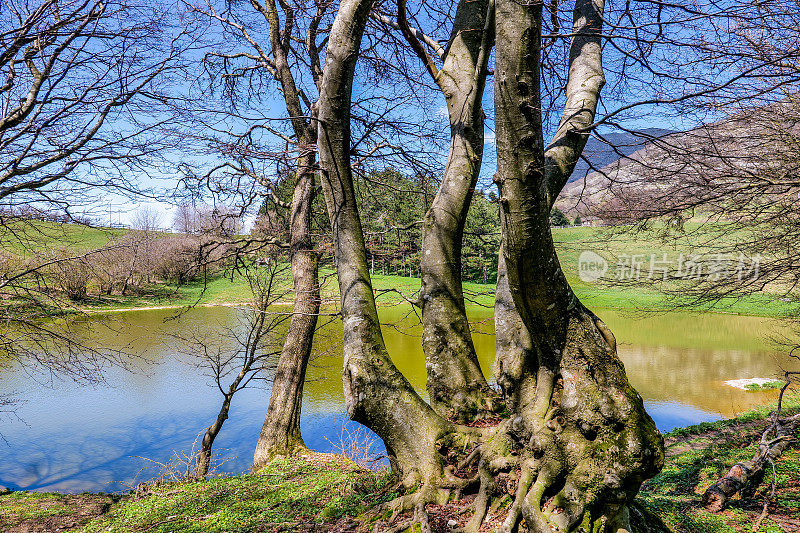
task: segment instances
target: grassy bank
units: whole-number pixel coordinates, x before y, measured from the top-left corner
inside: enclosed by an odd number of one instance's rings
[[[48,493],[13,492],[0,495],[0,530],[9,533],[28,531],[70,531],[88,533],[146,531],[161,533],[175,532],[370,531],[375,519],[387,517],[379,506],[398,495],[388,473],[364,470],[340,455],[310,453],[302,457],[275,461],[259,474],[213,478],[203,482],[151,484],[121,496],[101,494],[64,495]],[[710,513],[699,504],[703,491],[737,462],[750,458],[756,450],[758,438],[766,425],[767,409],[759,409],[733,419],[678,429],[665,436],[667,458],[663,471],[659,475],[645,483],[637,499],[637,508],[647,516],[648,525],[652,531],[683,533],[733,533],[752,530],[761,513],[765,496],[769,492],[771,474],[759,485],[743,492],[721,513]],[[800,530],[800,448],[795,443],[775,462],[776,492],[756,532],[771,533]],[[458,513],[469,505],[470,498],[466,497],[445,507],[430,506],[428,510],[436,531],[448,531],[447,522],[454,519],[462,526],[469,519],[470,512]],[[794,394],[787,403],[791,413],[800,409],[800,395]]]
[[[708,512],[700,504],[703,493],[735,464],[748,460],[757,452],[759,439],[767,424],[768,409],[761,408],[744,414],[736,418],[677,429],[665,436],[666,461],[663,470],[654,478],[645,483],[637,499],[640,506],[659,519],[666,530],[678,533],[731,533],[745,531],[772,533],[800,531],[800,447],[796,440],[775,463],[775,495],[770,500],[767,513],[761,521],[758,528],[754,529],[761,515],[765,499],[771,491],[772,474],[769,468],[760,484],[747,487],[731,501],[727,508],[719,513]],[[797,413],[800,409],[800,394],[796,393],[789,398],[787,413]],[[794,438],[800,438],[799,430]]]
[[[587,227],[554,228],[553,233],[564,272],[576,293],[587,306],[597,308],[669,310],[676,304],[667,300],[661,292],[648,282],[648,263],[651,257],[667,256],[672,263],[681,255],[712,255],[714,239],[719,240],[712,229],[687,223],[686,234],[665,237],[657,231],[634,233],[605,228]],[[140,288],[132,295],[98,295],[94,288],[86,300],[75,304],[76,308],[94,311],[201,305],[243,304],[249,301],[250,295],[246,280],[236,275],[218,275],[214,277],[179,285],[156,283]],[[30,258],[46,250],[67,249],[79,254],[123,239],[128,230],[97,228],[47,222],[32,222],[5,229],[0,238],[6,250],[21,257]],[[794,312],[793,305],[768,292],[763,292],[748,297],[720,302],[712,310],[721,312],[760,316],[780,316]],[[377,273],[372,274],[379,305],[394,305],[414,296],[420,285],[419,278]],[[599,282],[582,281],[578,274],[580,253],[584,251],[595,251],[608,260],[610,270]],[[470,304],[487,306],[493,305],[495,285],[467,282],[464,291]],[[617,262],[635,256],[643,261],[639,274],[642,283],[631,283],[615,279]],[[323,299],[332,304],[338,300],[338,289],[334,274],[330,269],[322,268]],[[679,286],[673,282],[665,287],[674,290]],[[706,311],[708,307],[690,307],[695,310]]]
[[[689,229],[692,238],[663,240],[656,233],[634,234],[614,232],[604,228],[584,227],[554,228],[553,232],[561,263],[568,280],[578,296],[588,307],[596,308],[670,310],[676,305],[675,301],[668,300],[661,291],[646,282],[646,264],[642,273],[643,284],[618,283],[611,271],[600,282],[587,282],[580,279],[578,273],[580,253],[585,250],[596,250],[608,259],[613,270],[613,262],[621,257],[637,255],[647,258],[666,254],[673,260],[681,254],[699,254],[710,253],[706,243]],[[248,287],[242,278],[223,276],[179,286],[157,286],[151,293],[129,298],[115,297],[86,302],[85,308],[100,310],[169,305],[213,305],[246,303],[249,299]],[[767,291],[742,298],[721,301],[712,308],[707,306],[686,306],[691,310],[720,312],[747,315],[777,317],[796,313],[796,306]],[[394,305],[414,297],[420,286],[419,278],[385,274],[374,272],[372,278],[379,305]],[[467,282],[464,287],[469,305],[493,306],[495,285]],[[321,269],[323,300],[332,303],[338,301],[338,289],[334,273],[329,269]]]

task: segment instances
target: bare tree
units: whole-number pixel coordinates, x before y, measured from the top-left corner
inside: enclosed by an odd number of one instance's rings
[[[179,52],[177,39],[170,42],[170,29],[155,8],[123,3],[80,0],[61,2],[47,0],[41,3],[7,2],[0,16],[3,29],[0,35],[0,67],[3,73],[0,97],[0,200],[9,205],[19,205],[36,200],[66,207],[72,202],[80,202],[80,195],[95,196],[97,185],[105,184],[113,177],[118,190],[134,189],[123,170],[164,148],[162,138],[150,134],[163,119],[156,112],[162,77],[176,65],[171,61]]]
[[[137,209],[132,218],[131,225],[133,229],[147,233],[151,233],[159,230],[161,222],[161,215],[156,209],[148,205]]]
[[[180,350],[194,359],[196,365],[210,375],[223,397],[222,404],[215,420],[207,429],[203,436],[192,475],[193,479],[204,479],[207,475],[211,464],[213,443],[228,418],[231,405],[237,392],[260,380],[270,379],[269,372],[275,365],[275,360],[281,351],[279,339],[281,325],[290,319],[290,315],[273,309],[274,305],[283,299],[288,292],[288,265],[277,261],[271,261],[264,267],[243,270],[253,297],[252,305],[246,308],[240,326],[227,329],[216,338],[199,337],[179,338],[187,344]]]
[[[493,4],[487,1],[459,2],[448,42],[444,48],[409,24],[406,2],[400,1],[395,22],[382,15],[379,19],[400,31],[445,97],[450,124],[450,149],[441,184],[425,216],[420,263],[421,285],[419,300],[422,309],[423,343],[427,369],[427,386],[433,407],[443,415],[465,421],[473,417],[476,412],[492,412],[495,408],[493,396],[480,368],[473,344],[466,312],[461,277],[463,232],[472,196],[480,173],[484,141],[484,112],[481,105],[494,35]]]
[[[180,203],[176,208],[172,223],[173,229],[184,234],[197,234],[200,230],[200,222],[199,222],[197,209],[193,206],[187,203]]]
[[[453,424],[424,402],[394,366],[384,345],[371,286],[362,229],[354,192],[350,156],[350,96],[364,28],[372,5],[369,0],[342,1],[331,31],[319,103],[319,147],[322,181],[333,231],[344,328],[344,390],[349,417],[372,428],[385,442],[393,467],[406,487],[418,490],[395,501],[396,508],[415,508],[415,519],[427,527],[425,504],[447,500],[452,492],[478,486],[474,515],[466,530],[479,530],[501,477],[511,476],[517,488],[503,531],[517,530],[523,514],[528,530],[541,531],[629,527],[627,504],[643,479],[656,473],[663,462],[662,440],[636,392],[630,387],[616,352],[614,337],[605,325],[576,299],[560,268],[548,225],[553,201],[565,183],[586,142],[586,131],[593,123],[600,90],[604,82],[601,48],[604,3],[576,1],[570,37],[569,64],[560,122],[548,147],[544,145],[540,58],[549,38],[543,35],[543,4],[496,1],[495,119],[497,124],[498,172],[504,243],[502,257],[507,295],[503,309],[518,325],[498,322],[498,359],[495,366],[511,415],[482,430]],[[472,478],[460,478],[455,472],[477,459],[478,471]],[[516,344],[500,344],[516,335]]]
[[[218,6],[211,1],[196,5],[194,11],[217,23],[233,44],[209,53],[205,59],[207,69],[225,82],[232,115],[240,105],[246,108],[258,103],[258,98],[251,98],[253,87],[265,83],[278,88],[286,111],[286,120],[274,122],[242,117],[244,133],[218,132],[218,137],[208,139],[208,144],[225,156],[222,163],[205,174],[203,179],[213,191],[237,191],[241,196],[240,208],[245,209],[255,197],[268,199],[269,208],[287,212],[287,227],[278,234],[262,235],[263,241],[287,246],[294,283],[293,313],[275,376],[269,407],[254,455],[253,470],[257,470],[276,455],[287,455],[305,447],[300,434],[299,419],[306,368],[310,356],[320,303],[318,272],[319,256],[312,233],[313,202],[315,197],[316,137],[315,109],[313,103],[321,72],[320,48],[325,32],[323,21],[331,15],[330,3],[318,1],[293,3],[252,0],[244,5],[227,4]],[[272,180],[265,171],[265,162],[284,167],[292,183],[290,198],[280,196],[278,179]],[[276,150],[264,145],[264,134],[281,142],[284,148]],[[255,186],[260,193],[247,195]]]
[[[4,2],[0,15],[0,210],[8,215],[0,217],[3,246],[24,256],[29,243],[48,239],[59,232],[59,226],[38,223],[29,213],[55,211],[66,213],[59,221],[76,221],[75,211],[98,200],[107,185],[121,195],[135,192],[131,169],[141,170],[149,158],[158,158],[170,142],[156,130],[169,116],[160,105],[170,72],[181,66],[175,60],[182,51],[184,35],[167,23],[157,5],[80,0],[38,2]],[[77,308],[48,287],[45,272],[87,263],[81,250],[42,261],[23,260],[0,278],[0,293],[4,302],[1,312],[7,326],[0,334],[2,350],[20,364],[47,371],[67,372],[79,379],[97,379],[97,371],[114,357],[74,336],[71,326],[55,326],[45,318]]]

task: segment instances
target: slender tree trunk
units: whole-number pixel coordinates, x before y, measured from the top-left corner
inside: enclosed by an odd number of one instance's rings
[[[202,440],[193,477],[198,480],[204,479],[208,474],[211,461],[213,444],[224,423],[228,418],[230,407],[233,397],[252,365],[252,359],[247,358],[241,370],[229,387],[228,391],[224,396],[222,405],[215,421],[212,425],[208,427]]]
[[[357,208],[350,162],[350,102],[354,72],[364,29],[373,0],[343,0],[331,29],[319,103],[319,154],[322,184],[334,238],[334,256],[340,291],[343,328],[343,383],[346,407],[350,418],[367,426],[377,433],[384,441],[393,470],[400,475],[406,486],[411,487],[438,475],[443,467],[436,452],[436,443],[451,426],[423,401],[403,375],[397,370],[388,354],[382,335],[369,274],[362,228]]]
[[[306,157],[296,184],[291,210],[290,236],[291,240],[291,264],[294,287],[293,312],[273,381],[271,397],[263,426],[257,443],[251,470],[256,471],[277,455],[288,455],[305,448],[300,429],[300,416],[306,371],[311,352],[320,304],[318,277],[318,258],[311,239],[311,211],[314,192],[313,154]]]
[[[205,479],[209,472],[211,460],[213,444],[225,421],[227,420],[232,397],[231,395],[226,395],[223,402],[221,409],[214,423],[208,427],[203,437],[197,459],[196,467],[193,475],[194,479],[199,480]]]
[[[290,27],[281,29],[281,18],[274,0],[267,0],[262,3],[252,3],[257,10],[263,14],[269,25],[271,46],[277,78],[297,141],[299,151],[296,181],[290,211],[290,257],[294,288],[293,312],[274,377],[270,402],[254,455],[252,470],[256,471],[276,455],[288,455],[299,449],[305,449],[300,430],[300,415],[306,371],[311,352],[320,304],[318,273],[318,258],[314,250],[311,233],[312,210],[315,182],[314,177],[316,158],[313,148],[317,138],[317,122],[306,117],[289,59],[289,46],[285,31],[291,32],[291,21],[283,20]],[[315,114],[312,108],[308,113]]]
[[[480,170],[484,140],[484,123],[481,103],[485,80],[486,65],[493,36],[491,21],[487,26],[488,0],[480,0],[472,2],[459,1],[452,32],[441,71],[432,72],[446,99],[451,126],[451,143],[443,179],[424,220],[421,258],[420,263],[423,342],[427,373],[427,387],[433,408],[444,415],[457,420],[470,420],[478,413],[492,410],[492,393],[481,370],[475,350],[466,313],[462,283],[462,247],[464,226]]]

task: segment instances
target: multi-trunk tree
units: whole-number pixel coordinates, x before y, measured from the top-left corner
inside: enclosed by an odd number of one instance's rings
[[[430,391],[452,376],[460,388],[427,404],[395,367],[384,343],[373,294],[350,162],[350,102],[360,45],[372,5],[370,0],[342,1],[330,34],[318,105],[320,174],[333,232],[344,333],[343,385],[349,417],[370,427],[383,439],[394,471],[409,492],[394,503],[399,508],[414,508],[416,520],[426,523],[425,503],[446,501],[452,494],[476,491],[475,512],[467,530],[478,530],[492,502],[504,492],[513,496],[503,531],[517,531],[523,518],[528,531],[630,530],[628,506],[643,480],[658,472],[663,460],[662,440],[640,397],[628,382],[611,331],[576,298],[561,270],[550,230],[549,215],[555,197],[565,183],[586,141],[604,81],[601,46],[603,2],[579,0],[575,5],[562,119],[550,143],[545,146],[540,87],[543,3],[506,0],[489,2],[458,28],[443,54],[446,65],[451,52],[456,56],[468,32],[474,47],[465,51],[469,71],[478,74],[452,94],[445,92],[449,104],[461,104],[450,112],[454,142],[448,167],[463,166],[458,178],[470,182],[475,158],[471,127],[482,129],[477,101],[470,97],[485,75],[487,57],[495,35],[495,118],[497,134],[497,182],[500,195],[503,244],[497,308],[498,353],[494,368],[507,408],[492,426],[477,428],[460,422],[482,415],[447,403],[471,397],[471,385],[461,364],[472,359],[462,331],[454,336],[448,328],[426,326],[424,343],[438,348],[426,350]],[[446,177],[438,195],[448,209],[429,212],[422,254],[440,252],[439,267],[447,276],[435,280],[456,322],[464,315],[456,284],[449,283],[463,228],[462,204],[469,201],[470,187],[449,187]],[[404,20],[402,2],[399,27],[412,34]],[[445,74],[428,67],[437,82]],[[473,3],[458,8],[474,9]]]

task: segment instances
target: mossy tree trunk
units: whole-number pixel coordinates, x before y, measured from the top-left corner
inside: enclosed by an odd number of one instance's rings
[[[339,278],[344,335],[344,390],[349,417],[370,427],[384,440],[394,470],[410,492],[393,503],[396,508],[415,508],[415,516],[424,523],[425,503],[446,501],[453,493],[478,492],[467,531],[478,531],[492,502],[507,492],[513,499],[502,531],[518,531],[522,518],[528,531],[620,531],[629,529],[627,507],[643,480],[655,474],[663,463],[663,442],[635,390],[629,385],[610,330],[575,297],[560,267],[548,222],[553,200],[563,186],[585,144],[603,81],[600,41],[603,2],[588,0],[576,1],[565,109],[556,136],[546,150],[543,138],[539,89],[542,4],[497,0],[495,29],[497,41],[495,85],[499,188],[503,229],[503,246],[497,303],[498,349],[495,371],[506,398],[509,415],[493,427],[477,429],[452,423],[426,404],[392,363],[383,340],[370,281],[363,235],[355,199],[350,161],[350,99],[357,56],[371,0],[343,0],[331,31],[319,105],[319,153],[323,188],[334,235],[335,263]],[[477,474],[457,475],[474,460],[478,462]],[[464,350],[454,339],[455,350]]]
[[[603,81],[601,39],[603,0],[580,0],[576,2],[565,110],[559,129],[546,150],[542,131],[540,75],[542,4],[497,0],[497,32],[495,100],[498,164],[496,181],[499,187],[506,281],[513,303],[531,343],[519,353],[522,365],[504,365],[515,373],[498,377],[499,382],[509,384],[510,409],[518,416],[514,434],[527,444],[521,454],[521,481],[505,527],[512,530],[521,514],[532,531],[627,528],[627,505],[644,479],[655,474],[663,462],[662,440],[640,397],[628,382],[610,330],[579,302],[568,284],[559,263],[550,230],[549,215],[554,200],[569,176],[586,142],[586,129],[592,122]]]
[[[343,383],[346,407],[350,418],[369,427],[383,439],[393,468],[403,479],[407,486],[415,486],[441,472],[441,462],[436,450],[436,442],[447,430],[450,424],[425,403],[391,361],[383,339],[370,279],[363,233],[357,207],[350,161],[350,110],[353,79],[364,29],[373,0],[343,0],[340,6],[330,34],[318,108],[319,116],[318,150],[321,169],[321,179],[334,239],[334,258],[340,290],[343,327]]]
[[[433,60],[409,29],[405,19],[405,5],[401,1],[399,21],[404,34],[424,62],[447,102],[451,136],[449,153],[441,184],[424,219],[420,266],[421,278],[420,302],[422,310],[423,342],[427,373],[427,388],[433,407],[441,414],[455,420],[465,421],[493,409],[493,394],[482,373],[472,339],[466,312],[462,283],[462,247],[464,226],[481,167],[484,141],[484,113],[481,105],[493,35],[492,11],[488,0],[459,1],[448,45],[444,50],[442,69],[437,69]]]

